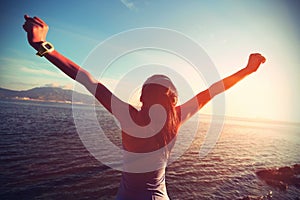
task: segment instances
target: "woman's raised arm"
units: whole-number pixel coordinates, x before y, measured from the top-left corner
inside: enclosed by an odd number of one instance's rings
[[[129,108],[134,109],[133,107],[122,101],[111,93],[105,86],[98,81],[88,72],[75,63],[64,56],[55,50],[51,49],[52,50],[42,55],[72,79],[77,81],[86,87],[108,111],[112,113],[111,105],[111,101],[114,97],[114,103],[123,106],[129,106]],[[48,25],[44,21],[37,17],[32,18],[26,15],[24,15],[25,21],[23,27],[27,34],[27,38],[30,45],[39,52],[43,44],[46,40],[48,29]]]
[[[182,105],[178,107],[181,111],[181,119],[182,123],[184,122],[192,116],[198,111],[214,97],[230,88],[248,75],[254,72],[259,68],[260,64],[264,63],[266,59],[260,54],[256,53],[257,54],[251,54],[249,57],[248,63],[246,67],[231,75],[213,84],[207,89],[201,92],[191,99]]]

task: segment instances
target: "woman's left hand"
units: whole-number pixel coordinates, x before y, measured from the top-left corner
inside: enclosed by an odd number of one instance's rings
[[[255,54],[251,54],[249,57],[248,63],[246,69],[247,69],[251,72],[250,73],[257,71],[257,70],[261,64],[265,62],[266,60],[266,58],[260,54],[258,53],[253,53]]]

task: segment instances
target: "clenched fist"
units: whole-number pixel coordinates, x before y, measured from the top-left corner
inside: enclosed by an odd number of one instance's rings
[[[46,39],[46,38],[49,27],[48,26],[44,21],[37,17],[30,17],[27,15],[25,15],[24,18],[25,18],[25,22],[23,26],[24,29],[27,33],[27,38],[30,45],[37,50],[38,50],[39,44],[47,40]]]
[[[248,69],[251,73],[257,71],[257,70],[261,64],[265,62],[266,61],[265,57],[258,53],[254,53],[256,54],[251,54],[249,57],[248,63],[246,69]]]

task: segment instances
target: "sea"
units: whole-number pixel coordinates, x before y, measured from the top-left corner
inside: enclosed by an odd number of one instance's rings
[[[0,199],[114,199],[118,189],[121,176],[121,172],[106,166],[98,160],[86,149],[79,136],[74,122],[71,104],[14,100],[1,100],[0,105]],[[204,157],[199,157],[199,150],[204,140],[210,125],[209,121],[206,115],[198,120],[192,120],[190,124],[197,123],[196,135],[188,149],[181,156],[168,166],[166,176],[167,190],[171,200],[240,199],[247,196],[265,196],[272,193],[272,200],[300,199],[300,188],[291,185],[284,191],[267,184],[256,175],[257,170],[293,165],[300,162],[300,123],[279,122],[267,120],[260,120],[236,118],[226,118],[219,138],[213,149]],[[107,111],[99,108],[97,117],[106,134],[119,146],[121,142],[121,133],[115,121]],[[76,106],[88,115],[92,109],[88,106],[82,105]],[[184,126],[185,133],[195,131],[195,126]]]

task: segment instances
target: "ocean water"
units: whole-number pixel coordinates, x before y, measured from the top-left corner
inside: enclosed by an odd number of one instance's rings
[[[54,103],[19,101],[0,101],[0,199],[114,199],[118,189],[121,173],[102,164],[87,151],[80,139],[73,121],[71,105]],[[300,196],[300,188],[291,186],[285,191],[269,186],[254,173],[260,169],[290,165],[300,162],[300,124],[279,122],[246,120],[235,118],[226,119],[221,135],[214,149],[205,158],[199,159],[199,150],[209,126],[209,120],[200,117],[201,121],[195,140],[186,152],[177,160],[170,165],[167,170],[167,189],[171,199],[238,199],[248,195],[260,196],[265,195],[272,191],[274,199],[294,199]],[[99,108],[98,115],[99,122],[109,138],[117,145],[121,145],[120,132],[114,121],[107,112]],[[81,105],[83,113],[89,114],[90,108]],[[193,126],[186,125],[183,131],[190,132]],[[189,123],[196,123],[196,120]]]

